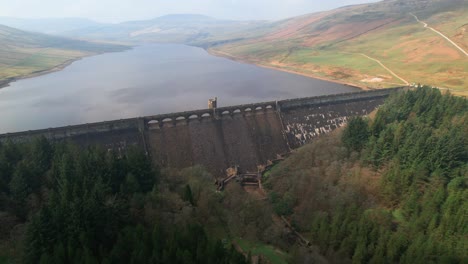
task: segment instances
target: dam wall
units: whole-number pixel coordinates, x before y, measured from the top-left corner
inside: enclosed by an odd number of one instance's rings
[[[23,142],[42,136],[50,140],[58,141],[69,140],[83,146],[98,144],[106,148],[124,152],[127,147],[133,145],[141,146],[151,157],[153,161],[163,167],[183,168],[199,164],[204,166],[215,175],[222,175],[227,167],[237,165],[243,170],[256,171],[257,165],[264,164],[269,160],[276,159],[278,154],[283,154],[308,142],[318,135],[326,133],[344,125],[350,116],[366,115],[381,105],[386,97],[403,88],[393,88],[380,90],[266,102],[166,114],[47,129],[5,134],[0,135],[0,142]]]
[[[215,117],[205,117],[188,120],[178,120],[173,123],[165,123],[161,126],[152,127],[145,133],[149,148],[150,154],[162,167],[171,167],[182,168],[198,164],[202,164],[213,173],[222,174],[227,167],[238,165],[242,166],[242,169],[255,171],[258,164],[264,164],[270,159],[281,153],[285,153],[289,150],[282,132],[282,127],[277,114],[274,108],[251,112],[226,114]]]
[[[353,93],[294,99],[281,101],[280,108],[281,116],[285,134],[287,138],[289,146],[294,149],[302,146],[321,134],[325,134],[345,125],[350,117],[357,116],[365,116],[380,106],[393,90],[383,89],[382,90],[368,91]]]
[[[44,137],[53,141],[65,141],[69,140],[81,146],[96,145],[100,145],[108,149],[113,149],[119,151],[124,151],[129,145],[137,145],[143,147],[145,146],[142,135],[144,130],[142,128],[144,121],[140,118],[133,118],[131,119],[126,119],[94,123],[36,130],[13,133],[9,133],[0,135],[0,143],[3,142],[10,141],[16,143],[24,142],[39,137]]]

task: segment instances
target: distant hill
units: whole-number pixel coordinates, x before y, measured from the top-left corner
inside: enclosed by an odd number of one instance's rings
[[[267,66],[339,81],[361,86],[384,87],[413,83],[422,83],[459,90],[468,91],[468,58],[463,52],[468,50],[468,0],[386,0],[377,3],[348,6],[325,12],[316,13],[270,23],[256,32],[245,32],[251,36],[238,41],[226,41],[227,44],[214,46],[210,49],[213,53]],[[439,33],[423,26],[425,22]],[[219,38],[228,39],[226,35]],[[442,36],[446,36],[453,44]]]
[[[103,26],[104,24],[93,21],[88,19],[78,18],[52,18],[30,19],[17,18],[7,17],[0,17],[0,24],[19,29],[23,30],[43,33],[50,34],[60,34],[64,32],[86,28],[91,27]]]
[[[227,35],[233,36],[237,32],[243,32],[248,29],[264,24],[266,22],[256,21],[241,21],[223,20],[201,15],[189,14],[172,14],[148,20],[130,21],[121,23],[90,27],[73,30],[64,33],[64,35],[88,39],[94,39],[118,41],[124,41],[141,43],[142,42],[165,42],[188,43],[206,41],[214,36]]]
[[[105,52],[118,51],[128,48],[127,46],[100,43],[96,43],[53,36],[37,33],[28,32],[1,25],[0,26],[0,86],[4,85],[10,81],[16,78],[37,74],[52,70],[71,61],[87,56]]]

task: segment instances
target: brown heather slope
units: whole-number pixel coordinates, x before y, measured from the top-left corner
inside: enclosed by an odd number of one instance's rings
[[[468,57],[463,51],[468,51],[468,0],[388,0],[376,3],[343,7],[330,11],[306,15],[272,23],[268,29],[260,31],[255,37],[218,46],[211,47],[210,51],[216,54],[266,66],[364,87],[379,88],[414,83],[427,84],[450,89],[461,94],[468,94]],[[447,37],[456,44],[458,48],[435,32],[423,26],[424,22]],[[412,14],[416,15],[421,22],[418,22]]]

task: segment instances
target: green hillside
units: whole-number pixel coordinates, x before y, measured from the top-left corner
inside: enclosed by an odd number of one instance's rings
[[[0,25],[0,85],[7,83],[13,79],[40,73],[54,69],[74,60],[78,59],[82,57],[106,52],[119,51],[128,47],[124,46],[89,42],[86,41],[76,40],[42,34],[23,31]]]
[[[211,47],[213,53],[263,65],[352,84],[363,87],[387,87],[412,83],[421,83],[451,89],[460,93],[468,93],[468,56],[462,52],[468,50],[467,20],[468,12],[468,1],[464,0],[443,1],[439,0],[417,0],[413,1],[387,0],[378,3],[350,6],[324,12],[301,16],[273,23],[257,32],[254,37]],[[440,35],[429,28],[425,28],[423,22],[449,38],[458,48]],[[421,21],[417,21],[413,14]]]

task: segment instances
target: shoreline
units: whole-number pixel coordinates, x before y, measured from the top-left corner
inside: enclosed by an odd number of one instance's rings
[[[111,51],[107,52],[102,52],[86,54],[86,55],[67,60],[62,63],[55,66],[51,68],[33,72],[30,73],[22,76],[12,77],[6,79],[0,80],[0,89],[11,86],[10,85],[10,83],[25,79],[32,78],[51,73],[60,71],[71,65],[71,64],[75,62],[83,59],[89,57],[115,52],[122,52],[120,51]],[[127,49],[121,50],[124,51],[132,48],[133,46]]]
[[[0,83],[0,89],[11,86],[10,85],[10,83],[25,79],[32,78],[51,73],[60,71],[64,69],[73,63],[87,57],[94,56],[100,54],[90,54],[92,55],[87,55],[82,57],[78,57],[74,59],[70,59],[65,61],[64,62],[49,69],[46,69],[34,72],[22,76],[7,78],[9,79],[1,80]]]
[[[374,89],[364,86],[360,86],[353,83],[346,82],[334,79],[330,79],[322,76],[318,76],[313,74],[290,70],[270,65],[261,64],[236,57],[224,52],[213,50],[205,47],[206,52],[213,56],[222,57],[234,61],[247,64],[256,66],[268,69],[276,70],[306,77],[339,84],[350,87],[365,91],[368,90],[372,90]],[[32,78],[51,73],[60,71],[71,65],[71,64],[84,58],[103,54],[108,52],[100,52],[102,53],[90,54],[86,55],[72,59],[67,60],[62,63],[51,68],[38,71],[27,74],[22,76],[12,77],[6,79],[0,80],[0,89],[4,88],[9,87],[12,82],[14,82],[25,79]]]
[[[318,76],[313,74],[290,70],[279,67],[276,67],[271,65],[267,65],[243,59],[221,51],[213,50],[209,48],[204,48],[208,53],[214,56],[225,58],[233,61],[265,68],[289,73],[307,77],[310,78],[334,83],[356,88],[362,91],[378,90],[381,89],[390,88],[392,87],[374,88],[366,86],[361,86],[353,83],[327,78],[322,76]],[[468,92],[462,90],[458,90],[449,88],[434,87],[442,91],[450,91],[454,96],[468,97]]]
[[[221,57],[238,62],[253,65],[264,68],[269,69],[276,70],[289,73],[298,75],[314,79],[340,84],[346,86],[352,87],[363,91],[376,90],[365,86],[360,86],[353,83],[346,82],[334,79],[330,79],[322,76],[318,76],[313,74],[290,70],[282,68],[269,65],[262,64],[250,61],[233,56],[227,53],[210,49],[205,49],[208,53],[214,56]]]

